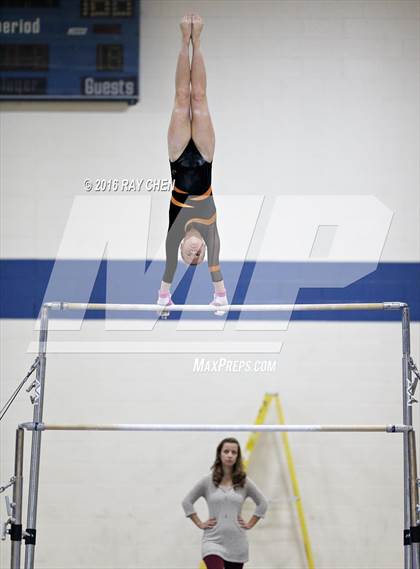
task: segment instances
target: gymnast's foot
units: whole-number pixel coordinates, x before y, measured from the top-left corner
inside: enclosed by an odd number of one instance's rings
[[[182,32],[183,41],[188,44],[191,38],[192,30],[192,14],[189,13],[184,16],[181,20],[180,24],[181,34]]]
[[[192,33],[191,35],[193,44],[199,43],[200,39],[200,37],[204,24],[203,19],[197,14],[192,14]]]

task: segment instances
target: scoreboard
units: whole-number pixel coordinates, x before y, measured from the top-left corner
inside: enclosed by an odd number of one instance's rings
[[[138,102],[140,0],[0,0],[0,100],[30,100],[125,101],[130,104]]]

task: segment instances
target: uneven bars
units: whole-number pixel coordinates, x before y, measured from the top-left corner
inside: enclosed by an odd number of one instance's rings
[[[126,431],[205,431],[209,432],[220,431],[236,432],[234,431],[257,432],[371,432],[403,433],[413,430],[413,426],[400,424],[380,425],[363,425],[358,424],[350,425],[267,425],[244,424],[242,425],[226,424],[51,424],[27,422],[19,425],[19,427],[32,431],[58,430],[63,431]]]
[[[326,304],[269,304],[229,305],[217,307],[209,305],[175,305],[163,306],[155,304],[128,304],[94,303],[54,302],[48,302],[43,305],[53,310],[103,310],[114,311],[177,312],[209,312],[222,311],[226,312],[230,311],[249,312],[279,312],[302,311],[355,310],[399,310],[407,307],[407,303],[397,302],[362,303]]]

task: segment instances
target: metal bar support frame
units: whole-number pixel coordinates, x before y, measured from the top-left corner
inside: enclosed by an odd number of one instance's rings
[[[20,561],[22,537],[23,536],[22,527],[22,507],[23,485],[23,461],[24,439],[24,427],[19,426],[16,431],[15,454],[15,461],[14,474],[7,485],[0,487],[0,493],[12,486],[13,490],[12,503],[7,495],[6,498],[6,507],[8,515],[8,519],[2,524],[1,539],[4,541],[9,533],[11,541],[11,554],[10,561],[11,569],[20,569],[21,564]]]
[[[404,533],[403,537],[404,549],[404,569],[420,569],[420,530],[418,484],[415,435],[414,431],[403,433],[404,480]],[[414,397],[415,385],[412,379],[412,361],[410,351],[410,319],[409,308],[406,304],[402,309],[402,357],[403,421],[405,425],[412,426],[413,422],[412,406],[416,401]]]
[[[39,479],[40,456],[42,431],[34,431],[32,434],[32,440],[30,466],[27,518],[27,528],[25,532],[25,569],[34,569],[34,562],[36,539],[36,530],[37,508]],[[39,341],[38,364],[36,375],[33,402],[34,406],[33,415],[33,422],[37,424],[42,422],[43,414],[43,407],[45,387],[46,356],[48,332],[49,306],[43,305],[41,311]]]
[[[404,488],[404,530],[403,534],[404,552],[404,569],[420,569],[420,528],[415,436],[412,419],[412,408],[416,383],[412,381],[412,362],[410,352],[410,318],[407,304],[400,302],[385,302],[381,303],[294,305],[232,305],[223,307],[224,311],[271,312],[302,311],[361,310],[402,310],[402,371],[403,423],[401,431],[403,438]],[[167,308],[156,305],[99,304],[52,302],[44,304],[41,310],[39,342],[39,363],[36,371],[33,423],[22,424],[18,431],[28,428],[32,431],[32,440],[27,518],[27,529],[23,534],[25,542],[25,569],[34,569],[34,560],[36,540],[36,525],[40,458],[42,430],[47,426],[42,423],[45,386],[46,356],[49,314],[50,310],[109,310],[159,312]],[[211,306],[203,305],[174,305],[168,308],[170,312],[199,312],[214,311]],[[20,542],[12,542],[12,569],[20,569]],[[15,485],[14,492],[21,497],[22,491]],[[18,455],[23,451],[23,437],[22,442]],[[140,430],[138,429],[117,429],[121,430]]]

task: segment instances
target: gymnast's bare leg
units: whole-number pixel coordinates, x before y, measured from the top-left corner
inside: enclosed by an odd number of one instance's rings
[[[181,35],[181,47],[178,57],[175,78],[175,98],[168,133],[168,147],[169,159],[172,161],[176,160],[182,153],[191,138],[191,114],[190,102],[191,96],[190,91],[191,73],[190,69],[189,50],[192,28],[192,14],[186,14],[182,19],[180,23]],[[162,281],[160,289],[160,297],[165,298],[165,295],[170,298],[169,294],[171,283]]]
[[[192,14],[187,14],[182,19],[180,23],[181,35],[181,46],[177,63],[175,79],[175,99],[168,132],[168,147],[169,157],[172,162],[179,157],[189,141],[191,137],[191,129],[190,88],[191,76],[189,54],[189,47],[191,39],[192,25]]]
[[[201,34],[203,27],[203,22],[200,16],[193,14],[192,19],[192,32],[191,37],[193,48],[193,52],[191,66],[191,100],[192,122],[192,137],[198,149],[204,158],[210,163],[213,159],[215,144],[215,135],[209,111],[206,91],[207,87],[206,71],[203,56],[201,49]]]

